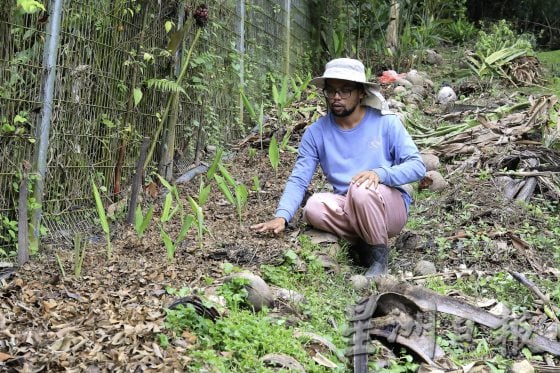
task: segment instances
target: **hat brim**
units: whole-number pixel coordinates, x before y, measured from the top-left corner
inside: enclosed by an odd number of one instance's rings
[[[325,81],[328,79],[346,80],[352,82],[358,83],[363,85],[366,87],[370,87],[375,88],[379,86],[377,83],[371,82],[356,81],[356,80],[341,79],[332,77],[333,78],[326,77],[320,76],[322,77],[316,77],[311,80],[310,83],[311,84],[321,89],[325,87]]]

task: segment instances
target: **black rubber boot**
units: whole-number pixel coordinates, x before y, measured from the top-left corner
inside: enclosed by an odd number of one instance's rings
[[[368,263],[364,263],[368,268],[365,274],[365,277],[370,278],[375,278],[387,274],[388,270],[388,265],[389,249],[386,245],[380,244],[382,245],[366,245],[367,257]]]
[[[368,268],[365,274],[366,277],[371,278],[386,274],[388,270],[388,262],[389,248],[385,245],[382,244],[378,245],[370,245],[362,241],[360,241],[350,246],[350,254],[353,260],[359,265]]]

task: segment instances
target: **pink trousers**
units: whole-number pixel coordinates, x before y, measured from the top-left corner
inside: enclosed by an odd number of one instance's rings
[[[303,210],[303,217],[310,224],[318,229],[330,232],[351,242],[361,239],[367,243],[374,245],[383,244],[387,245],[389,238],[398,235],[407,222],[407,212],[401,192],[394,188],[379,184],[377,189],[366,189],[363,185],[359,187],[352,183],[346,196],[329,193],[316,193],[309,198]]]

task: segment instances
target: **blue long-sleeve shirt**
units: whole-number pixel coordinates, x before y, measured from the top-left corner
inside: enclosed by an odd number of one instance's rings
[[[283,217],[288,223],[292,219],[300,205],[306,190],[318,165],[320,165],[328,181],[333,187],[334,193],[343,195],[347,192],[352,177],[365,170],[372,170],[376,172],[382,184],[395,187],[419,180],[425,175],[426,170],[417,148],[410,136],[396,115],[383,115],[377,110],[365,106],[367,111],[361,122],[351,130],[341,129],[335,122],[332,113],[324,116],[308,127],[303,136],[299,146],[297,159],[293,170],[287,182],[275,214],[276,217]],[[401,188],[407,211],[411,202],[411,197]]]

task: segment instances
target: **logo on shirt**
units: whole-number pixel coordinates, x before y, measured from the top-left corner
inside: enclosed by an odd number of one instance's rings
[[[373,139],[368,142],[368,148],[374,150],[378,150],[381,146],[381,141],[377,139]]]

